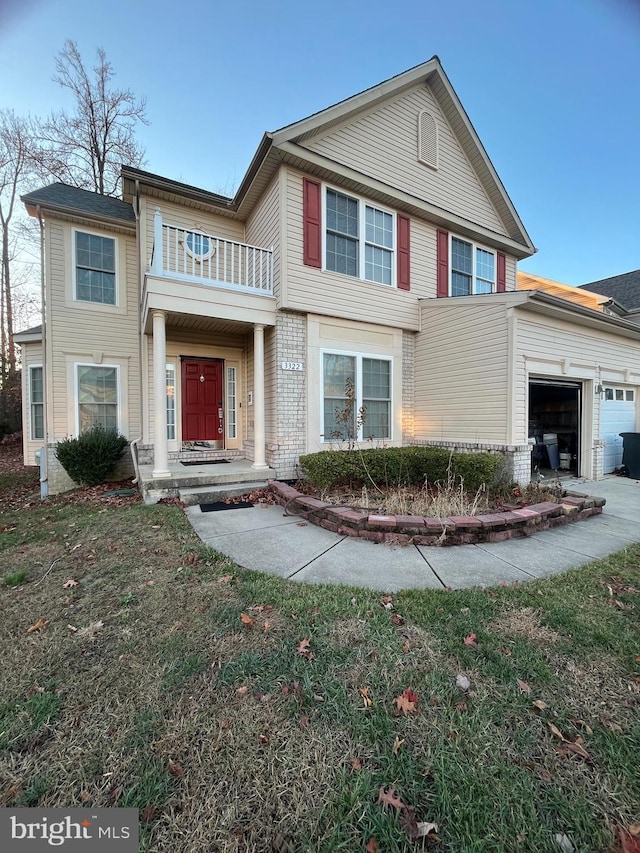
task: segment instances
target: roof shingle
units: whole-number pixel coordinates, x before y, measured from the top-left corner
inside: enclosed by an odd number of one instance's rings
[[[628,310],[640,309],[640,269],[627,273],[584,284],[579,287],[610,297]]]
[[[103,195],[61,183],[54,183],[22,196],[22,201],[27,205],[35,205],[39,204],[46,208],[68,212],[72,212],[131,223],[135,223],[135,215],[131,205],[119,199]]]

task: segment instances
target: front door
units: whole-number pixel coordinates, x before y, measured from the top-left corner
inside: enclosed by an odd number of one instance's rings
[[[216,442],[216,446],[222,448],[224,443],[223,378],[223,359],[208,359],[182,358],[182,441],[201,441]]]

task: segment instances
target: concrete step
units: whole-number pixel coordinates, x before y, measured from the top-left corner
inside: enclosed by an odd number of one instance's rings
[[[187,507],[202,503],[210,503],[238,496],[267,486],[267,479],[262,480],[256,480],[237,483],[221,484],[211,484],[193,487],[180,488],[178,492],[179,497]]]

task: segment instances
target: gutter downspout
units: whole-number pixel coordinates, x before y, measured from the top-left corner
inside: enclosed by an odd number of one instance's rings
[[[36,205],[36,211],[40,229],[41,277],[41,301],[42,323],[42,368],[43,380],[42,384],[43,404],[43,426],[44,444],[40,456],[40,494],[42,501],[48,497],[48,395],[47,348],[46,325],[45,250],[44,225],[40,205]]]
[[[140,221],[140,193],[139,180],[135,179],[135,193],[132,205],[136,219],[136,232],[138,263],[138,297],[137,301],[138,323],[138,355],[139,359],[138,382],[138,398],[140,402],[140,416],[142,421],[143,416],[142,365],[142,319],[141,315],[142,295],[142,251]],[[138,454],[138,443],[142,441],[142,435],[130,442],[130,448],[135,476],[132,482],[141,488]]]

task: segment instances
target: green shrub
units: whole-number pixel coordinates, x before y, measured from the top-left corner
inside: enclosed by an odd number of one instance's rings
[[[128,442],[126,438],[113,429],[105,429],[99,424],[80,434],[77,438],[68,438],[58,443],[56,450],[56,456],[69,476],[78,483],[89,485],[96,485],[104,482],[122,453]]]
[[[463,479],[465,488],[475,492],[481,485],[493,486],[503,461],[502,455],[485,453],[452,453],[442,447],[413,447],[369,448],[361,450],[331,450],[300,456],[300,465],[307,478],[318,487],[325,488],[343,484],[356,487],[373,482],[380,486],[422,485],[426,479],[430,482],[447,482],[450,467],[452,477],[456,480]]]

